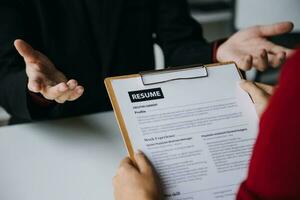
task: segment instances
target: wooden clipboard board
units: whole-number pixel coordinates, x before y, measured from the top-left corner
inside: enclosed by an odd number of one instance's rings
[[[179,70],[183,69],[192,68],[198,66],[202,66],[206,68],[214,67],[231,64],[234,64],[241,78],[243,78],[243,77],[240,71],[237,67],[237,65],[233,62],[226,62],[222,63],[218,63],[205,65],[201,65],[197,64],[198,65],[185,66],[173,68],[169,68],[162,70],[155,70],[147,72],[142,72],[139,74],[135,74],[122,76],[112,77],[106,78],[104,82],[111,102],[114,110],[115,116],[117,120],[125,144],[130,158],[132,160],[135,162],[134,155],[135,154],[129,135],[128,130],[126,127],[125,121],[122,115],[121,110],[114,91],[113,89],[112,82],[114,80],[122,79],[126,79],[140,77],[144,74],[151,73],[158,73],[175,70]]]

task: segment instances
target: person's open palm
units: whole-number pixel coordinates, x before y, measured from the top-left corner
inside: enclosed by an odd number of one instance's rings
[[[293,50],[277,45],[269,41],[267,38],[273,36],[281,35],[292,31],[293,27],[293,23],[289,22],[282,22],[271,25],[261,26],[254,26],[240,31],[236,33],[220,46],[217,51],[217,60],[221,62],[230,61],[235,61],[240,69],[249,70],[253,65],[257,70],[261,71],[265,70],[269,66],[276,67],[281,65],[285,61],[286,57],[289,57]]]
[[[77,81],[73,79],[68,80],[63,73],[56,69],[55,65],[43,54],[39,51],[35,50],[28,44],[25,41],[17,39],[14,43],[15,46],[20,55],[23,57],[26,64],[26,73],[28,77],[28,87],[29,91],[36,93],[42,93],[43,97],[49,100],[54,100],[59,103],[63,103],[66,101],[73,101],[79,98],[83,94],[84,90],[83,86],[78,85]]]

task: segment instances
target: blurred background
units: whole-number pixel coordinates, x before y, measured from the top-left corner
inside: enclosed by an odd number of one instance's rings
[[[291,34],[271,38],[273,42],[292,48],[296,47],[300,42],[300,0],[220,0],[188,0],[190,7],[192,16],[203,26],[204,36],[208,41],[212,41],[228,37],[229,36],[238,30],[254,25],[259,25],[270,24],[281,21],[290,21],[294,22],[295,28]],[[271,69],[263,73],[259,73],[254,70],[247,72],[247,78],[252,80],[272,84],[277,84],[278,75],[281,69]],[[160,48],[155,44],[154,49],[156,57],[156,68],[159,69],[164,68],[164,63],[163,54]],[[6,125],[9,118],[9,116],[0,106],[0,126]]]

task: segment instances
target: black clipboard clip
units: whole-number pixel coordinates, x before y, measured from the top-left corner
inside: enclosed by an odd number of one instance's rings
[[[156,70],[141,72],[139,73],[141,77],[142,81],[145,86],[150,85],[162,83],[178,80],[202,78],[208,77],[208,73],[207,69],[204,65],[200,64],[196,64],[198,65],[183,66],[179,67],[171,67],[164,69],[160,70]]]

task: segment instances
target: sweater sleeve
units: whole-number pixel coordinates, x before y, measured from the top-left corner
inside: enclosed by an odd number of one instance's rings
[[[254,149],[247,178],[241,186],[237,198],[239,200],[251,200],[258,199],[271,200],[286,199],[284,200],[300,199],[300,134],[299,124],[300,102],[300,81],[299,77],[300,71],[300,50],[285,64],[280,80],[279,86],[273,97],[271,98],[269,106],[261,118],[259,135]]]
[[[29,121],[39,119],[49,118],[59,112],[59,106],[44,107],[39,105],[34,101],[27,88],[28,79],[25,70],[25,64],[22,57],[17,52],[13,44],[15,39],[19,38],[31,41],[26,33],[30,24],[26,23],[29,21],[24,13],[23,4],[16,0],[1,0],[0,5],[0,105],[9,113],[10,113],[15,121]]]
[[[20,10],[16,1],[11,1],[3,0],[0,4],[0,95],[0,105],[4,107],[11,115],[16,116],[23,119],[30,119],[30,114],[27,105],[27,77],[25,71],[25,67],[24,63],[22,59],[17,53],[13,45],[14,40],[17,38],[24,38],[24,23],[22,22],[23,18]]]
[[[188,6],[186,0],[157,0],[156,21],[156,26],[157,42],[162,48],[165,55],[166,65],[170,66],[175,65],[186,65],[200,63],[204,64],[212,62],[213,50],[213,43],[208,43],[203,37],[201,25],[196,22],[190,15]]]

